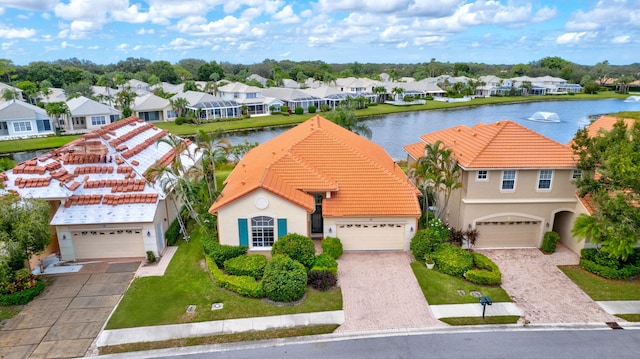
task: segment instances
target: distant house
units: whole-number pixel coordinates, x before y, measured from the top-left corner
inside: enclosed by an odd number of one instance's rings
[[[480,232],[476,247],[483,248],[540,247],[544,232],[553,230],[560,234],[562,242],[575,251],[579,251],[585,243],[575,241],[570,232],[575,216],[585,211],[576,195],[574,180],[583,175],[576,167],[576,160],[570,147],[556,142],[512,121],[502,121],[490,124],[478,124],[472,127],[462,125],[422,135],[420,142],[405,146],[411,163],[424,155],[425,144],[432,144],[439,140],[452,151],[462,171],[462,188],[454,191],[443,219],[452,227],[464,230],[474,228]]]
[[[152,166],[166,166],[178,155],[182,156],[184,165],[191,166],[195,159],[176,153],[172,146],[157,140],[168,136],[166,132],[136,117],[131,117],[104,126],[62,147],[19,164],[11,170],[0,173],[0,179],[5,189],[17,192],[20,196],[46,200],[52,208],[52,218],[50,224],[54,233],[53,245],[46,254],[59,251],[62,260],[69,261],[97,258],[144,258],[148,250],[157,255],[161,254],[166,245],[164,233],[175,218],[181,205],[175,202],[171,194],[165,192],[160,184],[165,177],[155,183],[147,182],[144,175]],[[190,151],[194,150],[195,144],[189,144]]]
[[[185,98],[189,104],[186,108],[191,111],[202,120],[212,120],[226,118],[242,117],[242,111],[241,104],[233,100],[227,100],[223,98],[206,93],[194,91],[188,91],[183,93],[179,93],[173,96],[172,100],[179,98]]]
[[[0,139],[18,139],[22,138],[44,136],[54,134],[55,130],[52,121],[44,109],[19,100],[11,100],[11,101],[0,103]]]
[[[268,251],[279,237],[288,233],[296,233],[318,239],[331,236],[340,238],[345,250],[408,250],[409,242],[417,228],[417,221],[421,214],[417,198],[418,191],[408,180],[405,174],[380,146],[319,116],[315,116],[292,129],[264,143],[248,152],[227,178],[224,189],[209,211],[218,215],[218,230],[220,243],[234,245],[247,245],[251,251]]]
[[[162,121],[172,120],[176,118],[175,112],[171,106],[170,101],[161,97],[155,95],[151,93],[138,96],[134,99],[134,103],[132,107],[135,116],[143,119],[147,122]]]
[[[292,111],[297,107],[301,107],[307,113],[309,106],[315,106],[318,110],[321,105],[327,103],[323,99],[315,96],[312,96],[302,90],[297,89],[273,87],[264,89],[262,92],[265,97],[272,97],[280,100]]]
[[[4,95],[5,92],[9,92],[13,94],[13,99],[21,101],[24,101],[25,99],[23,95],[23,91],[20,89],[4,83],[0,82],[0,103],[5,102],[6,102]]]
[[[71,133],[86,132],[98,129],[107,124],[114,122],[120,118],[122,112],[106,105],[85,97],[81,96],[67,101],[66,103],[70,113],[62,116],[58,121],[57,127]]]
[[[218,96],[226,100],[232,100],[246,107],[247,113],[251,115],[255,115],[270,114],[270,108],[272,108],[276,111],[279,111],[280,106],[284,105],[284,102],[272,97],[265,97],[262,92],[262,89],[254,86],[250,86],[239,82],[233,82],[218,88]]]

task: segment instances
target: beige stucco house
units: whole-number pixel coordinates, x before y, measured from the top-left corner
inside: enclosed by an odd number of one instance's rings
[[[224,190],[209,211],[218,216],[218,230],[220,243],[234,245],[247,245],[251,251],[269,250],[278,237],[288,233],[296,233],[317,239],[332,236],[340,238],[345,250],[407,250],[410,240],[415,233],[420,212],[417,196],[418,192],[398,166],[380,146],[319,116],[316,116],[253,149],[245,155],[226,180]]]
[[[501,121],[490,124],[478,124],[472,127],[457,126],[423,135],[420,142],[404,147],[409,155],[409,161],[415,161],[423,155],[426,142],[432,144],[439,140],[452,150],[462,170],[462,187],[454,191],[443,219],[452,227],[464,230],[474,228],[480,232],[475,248],[540,247],[545,232],[554,230],[560,234],[562,242],[577,253],[584,245],[584,241],[578,242],[571,235],[574,219],[579,213],[588,213],[587,205],[577,197],[574,182],[582,173],[576,167],[576,160],[570,146],[559,143],[511,121]]]

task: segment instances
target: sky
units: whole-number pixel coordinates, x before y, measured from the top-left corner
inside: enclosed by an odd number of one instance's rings
[[[557,56],[577,64],[592,65],[606,60],[615,66],[640,62],[640,0],[544,0],[540,1],[520,0],[316,0],[63,0],[0,0],[0,58],[12,60],[15,65],[25,65],[31,62],[75,58],[101,64],[116,63],[129,57],[176,62],[185,58],[241,64],[259,63],[266,59],[299,61],[318,60],[330,63],[418,63],[431,61],[500,64],[530,63],[548,56]]]

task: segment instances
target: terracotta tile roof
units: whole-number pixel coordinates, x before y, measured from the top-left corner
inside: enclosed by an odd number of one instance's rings
[[[247,153],[226,180],[224,190],[210,209],[212,213],[239,198],[258,189],[263,189],[278,195],[311,212],[315,210],[313,192],[332,192],[330,197],[323,201],[323,215],[330,217],[352,216],[356,217],[377,216],[420,216],[416,189],[408,180],[404,173],[380,146],[319,116],[315,116],[309,120],[253,149]]]
[[[603,131],[610,131],[613,127],[616,122],[623,120],[628,128],[632,127],[636,120],[634,119],[626,119],[609,116],[601,116],[587,127],[587,131],[590,137],[594,137]]]
[[[596,211],[592,198],[590,193],[587,193],[584,197],[580,197],[578,193],[577,192],[577,196],[579,200],[587,211],[589,215],[593,215]]]
[[[407,152],[409,156],[416,160],[423,156],[425,151],[425,142],[418,142],[408,145],[404,146],[403,149]]]
[[[420,137],[425,143],[434,143],[438,140],[442,141],[446,147],[451,148],[460,165],[465,168],[575,168],[576,162],[571,148],[550,139],[512,121],[506,120],[488,124],[478,124],[470,128],[462,125],[426,134]]]

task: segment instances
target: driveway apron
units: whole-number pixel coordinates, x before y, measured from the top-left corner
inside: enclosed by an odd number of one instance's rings
[[[613,322],[623,320],[607,313],[601,308],[556,266],[561,265],[576,265],[580,262],[578,256],[559,243],[555,254],[546,255],[537,249],[516,249],[476,250],[492,259],[500,268],[502,272],[503,287],[523,312],[522,322],[527,321],[533,324],[546,323],[578,323]]]
[[[403,252],[351,252],[343,254],[339,261],[338,272],[339,284],[342,290],[343,298],[343,308],[345,315],[345,323],[338,328],[336,332],[346,332],[443,326],[444,324],[433,317],[427,302],[411,269],[409,255]]]

